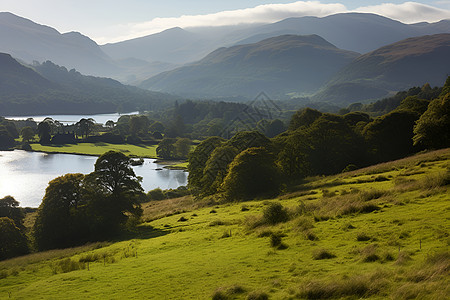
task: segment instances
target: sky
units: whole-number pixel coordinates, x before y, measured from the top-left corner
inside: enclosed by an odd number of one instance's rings
[[[180,27],[233,25],[243,23],[262,23],[275,22],[290,17],[313,16],[322,17],[336,13],[349,12],[367,12],[379,14],[405,23],[428,22],[436,22],[443,19],[450,19],[450,0],[399,1],[395,0],[377,1],[368,0],[302,1],[265,0],[261,1],[249,0],[230,0],[224,1],[208,0],[80,0],[0,0],[0,11],[6,11],[31,20],[37,23],[50,26],[62,33],[76,31],[88,36],[99,44],[125,40],[159,32],[172,27]]]

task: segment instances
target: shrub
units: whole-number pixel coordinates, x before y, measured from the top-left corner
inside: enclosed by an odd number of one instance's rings
[[[246,299],[249,300],[268,300],[269,298],[269,297],[266,293],[258,291],[254,291],[248,294]]]
[[[304,286],[298,295],[300,298],[313,299],[331,299],[355,297],[360,298],[366,297],[378,293],[381,287],[375,286],[379,283],[371,278],[359,276],[343,280],[331,282],[322,282],[314,281],[310,282]]]
[[[282,239],[283,235],[278,233],[279,234],[273,233],[272,233],[270,237],[270,243],[272,247],[278,247],[282,245]]]
[[[377,245],[373,244],[371,244],[361,250],[360,253],[362,257],[362,261],[365,262],[374,262],[381,259],[380,258],[376,253]]]
[[[229,287],[222,287],[217,289],[214,293],[212,297],[213,300],[223,300],[234,299],[236,295],[245,293],[246,290],[242,287],[238,285],[233,285]]]
[[[366,232],[361,232],[357,234],[356,240],[359,241],[367,241],[371,239],[372,238],[365,233]]]
[[[268,224],[273,225],[280,223],[285,222],[289,219],[287,210],[279,203],[270,203],[269,206],[264,209],[263,214],[263,221]]]
[[[147,194],[147,196],[149,200],[162,200],[166,198],[163,192],[160,188],[156,188],[152,190],[150,190]]]
[[[325,249],[315,249],[317,250],[313,251],[313,259],[316,260],[329,259],[334,258],[337,256],[335,255],[329,251]]]

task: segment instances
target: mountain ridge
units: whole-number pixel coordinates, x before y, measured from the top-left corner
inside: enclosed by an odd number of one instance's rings
[[[305,36],[289,35],[284,35],[267,39],[254,44],[238,45],[227,48],[223,47],[215,50],[199,61],[184,66],[155,76],[143,82],[140,86],[144,88],[178,94],[206,97],[215,96],[238,96],[253,97],[263,90],[271,95],[284,95],[289,92],[314,91],[318,88],[339,69],[359,55],[356,53],[339,49],[322,38],[316,35]],[[312,73],[308,71],[313,68],[320,71]]]
[[[441,86],[447,77],[450,66],[450,33],[409,38],[380,48],[359,57],[340,71],[312,98],[316,101],[330,101],[336,103],[346,104],[356,101],[366,101],[388,96],[392,92],[427,83],[433,86]]]

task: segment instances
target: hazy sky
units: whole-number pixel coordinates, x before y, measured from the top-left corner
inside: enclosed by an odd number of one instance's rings
[[[224,25],[257,22],[274,22],[288,17],[303,16],[324,16],[335,13],[353,11],[377,13],[407,23],[411,23],[424,21],[433,22],[443,19],[450,19],[450,0],[426,0],[409,2],[392,0],[380,1],[365,0],[303,1],[265,0],[261,1],[247,0],[230,0],[224,1],[208,0],[62,0],[0,0],[0,11],[8,11],[31,20],[37,23],[50,26],[61,32],[78,31],[88,36],[100,44],[128,39],[162,31],[167,28],[212,25]]]

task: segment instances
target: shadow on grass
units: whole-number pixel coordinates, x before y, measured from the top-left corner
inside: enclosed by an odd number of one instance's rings
[[[149,239],[158,237],[163,236],[170,233],[170,230],[165,230],[157,229],[149,225],[142,225],[135,228],[131,231],[124,232],[117,238],[120,242],[121,241],[132,239]]]

